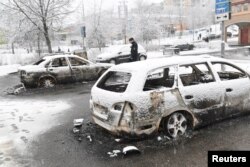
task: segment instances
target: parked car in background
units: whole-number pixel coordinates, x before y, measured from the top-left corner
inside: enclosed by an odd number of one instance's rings
[[[113,45],[105,49],[104,53],[103,53],[97,56],[96,61],[96,62],[107,63],[118,64],[126,62],[130,62],[131,60],[131,52],[130,54],[131,49],[131,45],[127,44],[129,45]],[[138,45],[138,56],[140,61],[148,59],[147,58],[146,50],[139,44]]]
[[[55,55],[53,56],[47,56],[43,58],[34,64],[20,67],[19,70],[21,82],[28,87],[52,87],[60,83],[68,83],[85,81],[94,80],[98,79],[108,68],[112,66],[112,64],[95,64],[89,61],[78,56],[72,55]]]
[[[84,49],[77,49],[73,51],[73,54],[83,58],[87,60],[88,60],[87,51]]]
[[[113,133],[117,135],[122,135],[126,134],[139,136],[142,135],[149,135],[162,129],[169,137],[176,138],[185,134],[196,127],[212,123],[212,122],[242,114],[250,113],[250,79],[248,74],[238,66],[225,59],[207,56],[204,56],[186,56],[182,57],[176,56],[159,59],[152,59],[147,61],[123,64],[111,67],[96,83],[91,90],[91,94],[90,105],[92,117],[95,123]]]
[[[191,44],[185,43],[187,44],[183,44],[175,45],[174,48],[176,48],[175,51],[175,53],[179,53],[180,51],[189,50],[193,50],[195,46],[192,44]]]

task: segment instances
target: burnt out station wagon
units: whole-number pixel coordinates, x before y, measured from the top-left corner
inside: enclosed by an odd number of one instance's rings
[[[53,56],[47,56],[43,58],[34,64],[20,67],[19,70],[21,81],[25,86],[29,87],[33,87],[37,86],[42,87],[52,87],[59,83],[68,83],[84,81],[95,80],[99,78],[108,68],[112,66],[111,64],[106,64],[102,63],[98,64],[93,63],[83,58],[73,55],[55,55]]]
[[[173,139],[186,133],[188,129],[192,130],[193,128],[219,120],[227,118],[235,115],[244,114],[248,112],[250,108],[250,101],[249,97],[250,85],[249,75],[242,69],[230,61],[220,58],[205,55],[203,56],[188,56],[184,57],[176,56],[168,58],[154,59],[115,66],[111,67],[96,83],[93,87],[91,93],[90,106],[94,122],[104,128],[113,133],[119,135],[124,134],[138,135],[148,135],[161,129]]]

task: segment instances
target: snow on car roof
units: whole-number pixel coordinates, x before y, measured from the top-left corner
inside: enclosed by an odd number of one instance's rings
[[[167,66],[172,65],[189,64],[203,62],[208,60],[213,61],[226,61],[226,60],[221,58],[215,57],[208,55],[201,55],[199,56],[175,56],[166,58],[152,59],[130,63],[126,63],[118,65],[111,67],[111,69],[109,70],[115,71],[134,72],[149,71],[159,67]]]
[[[73,57],[83,59],[85,61],[89,62],[90,63],[94,63],[90,61],[83,58],[79,56],[75,55],[63,54],[65,55],[61,54],[63,55],[55,55],[47,56],[43,57],[43,59],[50,60],[55,58],[68,57]]]

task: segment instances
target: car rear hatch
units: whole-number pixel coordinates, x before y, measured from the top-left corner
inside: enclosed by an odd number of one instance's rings
[[[110,71],[93,87],[91,95],[90,106],[92,110],[94,117],[98,119],[98,120],[110,125],[111,126],[118,126],[122,115],[122,111],[126,98],[126,94],[125,92],[126,90],[131,77],[131,74],[126,72],[120,72]]]

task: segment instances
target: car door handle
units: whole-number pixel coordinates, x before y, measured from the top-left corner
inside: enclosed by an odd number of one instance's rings
[[[191,100],[189,99],[193,99],[193,96],[191,95],[186,95],[185,98],[186,99]]]
[[[49,69],[49,71],[53,71],[53,69]]]
[[[226,92],[232,92],[234,90],[232,88],[228,88],[227,87]]]

